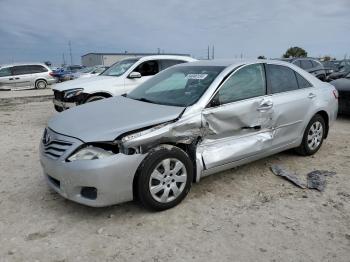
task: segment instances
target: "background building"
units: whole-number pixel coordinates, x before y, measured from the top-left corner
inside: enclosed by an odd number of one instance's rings
[[[83,55],[81,58],[81,64],[84,66],[90,66],[101,65],[110,66],[116,62],[126,58],[133,57],[143,56],[154,55],[159,55],[159,53],[90,53]],[[162,55],[175,55],[190,56],[190,54],[184,54],[166,53],[162,53]]]

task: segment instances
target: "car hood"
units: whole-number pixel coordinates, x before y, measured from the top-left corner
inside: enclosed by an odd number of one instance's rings
[[[350,79],[345,78],[341,78],[330,82],[330,84],[331,84],[339,91],[350,91]]]
[[[120,96],[118,96],[86,104],[72,108],[57,115],[49,120],[48,127],[54,131],[61,134],[77,138],[85,142],[112,141],[124,133],[176,119],[183,112],[184,108],[180,107],[168,106],[149,103],[134,100]]]
[[[94,90],[98,90],[99,88],[104,89],[111,86],[123,85],[123,81],[120,77],[106,76],[92,76],[94,77],[86,78],[79,78],[74,80],[61,83],[57,84],[53,87],[54,90],[63,91],[71,89],[80,88],[82,88],[87,91],[90,89]]]

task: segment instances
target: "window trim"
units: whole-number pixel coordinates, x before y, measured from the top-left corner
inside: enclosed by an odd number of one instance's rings
[[[259,98],[260,97],[264,97],[268,95],[268,89],[266,73],[266,69],[265,64],[267,63],[252,63],[250,64],[245,64],[238,66],[229,72],[223,79],[218,86],[215,91],[210,98],[208,103],[207,104],[204,108],[215,108],[228,105],[230,104],[248,100],[253,99]],[[262,65],[264,71],[265,79],[265,94],[261,96],[252,97],[243,99],[236,101],[234,101],[227,103],[214,106],[211,106],[211,103],[216,95],[222,87],[228,80],[230,78],[236,73],[240,70],[247,66],[251,66],[249,65]]]

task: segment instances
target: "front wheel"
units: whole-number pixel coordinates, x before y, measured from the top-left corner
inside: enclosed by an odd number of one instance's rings
[[[322,116],[317,114],[310,121],[304,132],[303,139],[301,145],[295,150],[300,154],[306,156],[315,154],[320,148],[323,142],[323,141],[325,134],[325,122]]]
[[[141,165],[139,169],[140,173],[137,182],[137,192],[138,198],[143,205],[147,208],[158,211],[166,210],[175,206],[181,202],[186,196],[190,190],[193,178],[193,165],[187,154],[179,148],[173,146],[163,145],[151,151],[148,156]]]

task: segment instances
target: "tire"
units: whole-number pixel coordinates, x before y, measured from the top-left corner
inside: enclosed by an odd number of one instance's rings
[[[322,116],[318,114],[316,114],[310,121],[306,128],[304,133],[302,142],[300,146],[296,149],[297,153],[304,156],[309,156],[315,154],[320,148],[323,142],[325,135],[326,128],[325,123],[325,122]]]
[[[57,112],[62,112],[63,110],[63,108],[59,106],[55,105],[54,107]]]
[[[92,95],[94,96],[90,96],[89,99],[88,97],[84,103],[88,103],[104,99],[107,97],[100,95]]]
[[[35,83],[35,88],[38,89],[45,89],[47,86],[47,82],[44,80],[37,80]]]
[[[186,196],[190,190],[193,179],[193,166],[192,162],[186,153],[182,150],[174,146],[166,145],[162,145],[154,149],[153,149],[142,163],[139,168],[136,184],[136,191],[138,199],[144,207],[154,211],[162,211],[173,207],[179,204]]]

